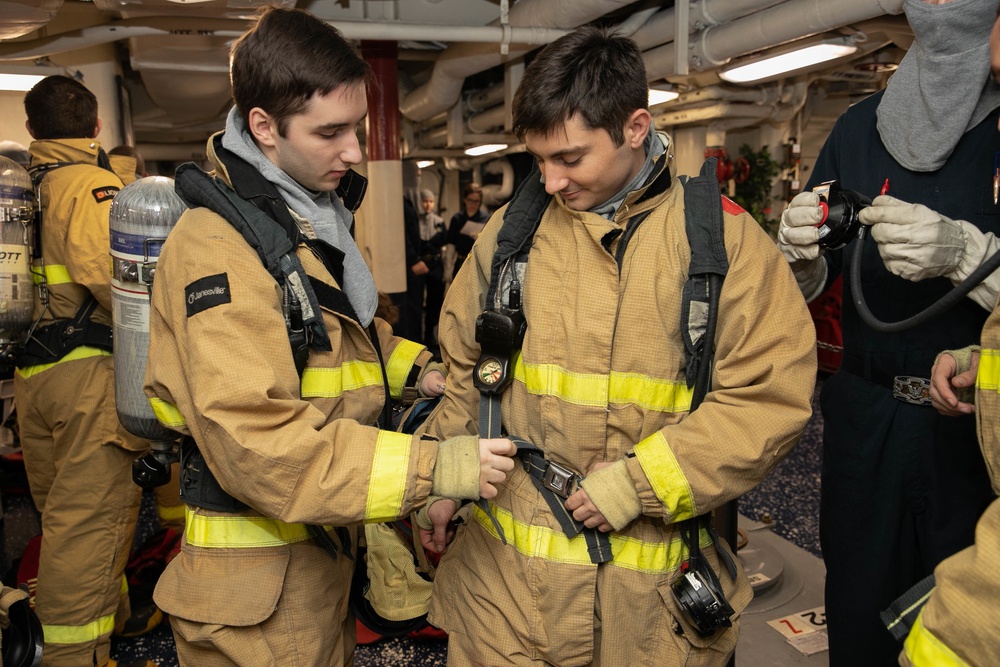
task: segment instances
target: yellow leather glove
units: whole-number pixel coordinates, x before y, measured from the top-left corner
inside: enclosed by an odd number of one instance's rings
[[[479,437],[470,435],[450,438],[439,444],[437,458],[434,468],[431,494],[448,498],[475,500],[479,498],[480,461]]]
[[[581,486],[586,492],[593,503],[615,530],[621,530],[642,513],[641,502],[624,460],[619,460],[611,465],[591,473],[581,482]]]

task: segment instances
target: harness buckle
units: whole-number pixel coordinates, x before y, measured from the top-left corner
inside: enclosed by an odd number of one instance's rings
[[[895,399],[911,404],[920,405],[931,405],[931,400],[929,392],[930,388],[930,379],[912,376],[894,376],[893,381],[892,392]]]
[[[572,471],[564,467],[550,461],[541,478],[541,485],[564,498],[568,498],[576,489],[576,474]]]

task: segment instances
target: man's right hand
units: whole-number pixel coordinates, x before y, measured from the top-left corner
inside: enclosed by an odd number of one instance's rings
[[[505,481],[508,473],[514,469],[514,462],[512,458],[516,453],[516,446],[508,439],[502,438],[494,439],[479,439],[480,468],[479,485],[479,492],[480,498],[490,499],[496,496],[498,492],[496,487]]]
[[[958,364],[954,356],[948,353],[941,353],[931,370],[931,385],[929,391],[933,406],[944,416],[958,416],[975,413],[975,404],[961,401],[957,394],[958,390],[974,387],[978,370],[979,352],[973,352],[971,358],[971,369],[958,374]]]
[[[793,198],[782,214],[778,232],[778,246],[788,262],[794,264],[803,260],[811,261],[820,257],[821,250],[818,244],[819,230],[817,226],[822,222],[823,218],[819,195],[814,192],[809,191],[800,193]]]

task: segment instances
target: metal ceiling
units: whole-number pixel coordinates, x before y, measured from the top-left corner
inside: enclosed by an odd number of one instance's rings
[[[337,26],[350,39],[395,40],[400,46],[399,74],[404,156],[459,155],[462,148],[488,138],[507,138],[505,107],[527,55],[577,25],[593,22],[617,25],[636,40],[644,51],[650,83],[669,83],[682,93],[679,100],[653,108],[658,127],[711,123],[728,128],[786,121],[802,110],[810,96],[861,95],[878,90],[912,38],[899,0],[702,0],[689,3],[611,0],[288,0],[269,0],[269,4],[300,7]],[[100,44],[115,43],[130,103],[135,141],[144,151],[168,154],[172,146],[203,146],[207,135],[221,128],[229,104],[228,47],[263,0],[0,0],[0,63],[24,64]],[[817,70],[747,88],[721,82],[717,71],[731,61],[801,40],[851,35],[859,44],[858,53]]]

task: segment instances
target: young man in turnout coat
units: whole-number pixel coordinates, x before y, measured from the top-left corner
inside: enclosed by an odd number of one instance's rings
[[[551,43],[530,64],[513,102],[514,128],[536,159],[546,192],[551,195],[531,244],[522,290],[527,332],[500,404],[504,429],[539,447],[547,460],[585,478],[564,503],[575,519],[609,538],[613,559],[594,565],[583,534],[569,539],[527,471],[518,465],[484,512],[479,506],[446,553],[436,574],[429,620],[449,632],[449,665],[640,665],[725,664],[736,644],[741,612],[753,594],[742,570],[731,579],[702,522],[699,540],[735,612],[732,627],[701,638],[675,603],[670,587],[688,553],[677,522],[710,512],[755,486],[796,442],[809,417],[816,367],[813,328],[793,278],[772,242],[748,214],[726,199],[721,202],[729,272],[721,289],[713,384],[703,403],[692,413],[681,328],[682,291],[690,266],[683,188],[673,175],[669,137],[653,133],[642,54],[631,39],[586,27]],[[447,394],[427,425],[431,434],[476,433],[480,397],[471,375],[481,352],[475,338],[475,319],[483,311],[503,209],[487,225],[447,296],[440,327],[442,348],[450,373]],[[454,501],[435,501],[421,519],[426,544],[443,550]]]
[[[125,623],[130,614],[124,576],[142,492],[131,480],[131,463],[149,444],[127,433],[119,424],[114,401],[114,365],[110,346],[111,292],[109,265],[109,212],[113,197],[122,187],[122,175],[114,173],[96,138],[101,128],[96,97],[83,85],[69,77],[53,76],[40,81],[24,96],[32,167],[71,162],[44,174],[37,192],[42,208],[41,244],[44,266],[35,270],[44,274],[49,303],[45,308],[36,290],[35,316],[41,318],[33,336],[44,343],[30,342],[14,376],[20,438],[32,497],[42,514],[42,537],[35,605],[45,636],[44,665],[86,667],[109,664],[111,631]],[[61,347],[58,337],[45,334],[84,314],[83,337]]]
[[[177,170],[177,192],[193,206],[174,227],[160,254],[152,299],[146,391],[161,421],[187,436],[182,443],[182,495],[188,507],[184,545],[158,582],[154,599],[169,614],[182,665],[344,665],[353,662],[355,622],[348,608],[350,584],[355,565],[358,523],[404,517],[432,493],[458,493],[465,498],[491,495],[512,465],[509,440],[481,441],[473,437],[445,443],[372,427],[387,400],[381,355],[389,390],[396,396],[415,381],[427,394],[443,391],[443,376],[427,366],[430,355],[421,345],[391,336],[390,326],[373,316],[378,301],[374,281],[351,237],[352,214],[344,202],[357,203],[364,179],[349,169],[362,160],[355,127],[365,119],[369,67],[337,30],[303,11],[268,8],[233,46],[231,74],[235,105],[224,131],[208,140],[209,157],[216,169],[214,179],[192,165]],[[293,237],[277,269],[261,260]],[[259,247],[254,247],[236,227],[239,223],[257,225]],[[282,224],[277,240],[267,241],[267,231]],[[307,332],[304,341],[290,328]],[[308,360],[299,354],[308,343]]]
[[[997,0],[905,0],[903,7],[916,39],[885,89],[851,107],[837,122],[819,155],[806,188],[783,213],[778,239],[807,299],[813,299],[839,275],[843,277],[843,360],[839,371],[824,383],[821,398],[824,425],[820,536],[827,573],[825,603],[832,667],[881,667],[895,662],[899,647],[882,624],[879,613],[934,570],[936,564],[973,543],[976,521],[995,496],[977,444],[974,419],[941,417],[932,407],[927,393],[931,368],[939,350],[960,348],[977,341],[1000,284],[995,274],[953,307],[906,331],[885,331],[863,320],[854,302],[851,266],[860,261],[860,285],[870,311],[883,322],[900,322],[933,304],[977,267],[985,255],[985,236],[1000,232],[1000,208],[994,198],[995,157],[1000,150],[1000,86],[989,77],[988,43]],[[821,208],[813,186],[835,179],[844,187],[874,199],[858,216],[872,226],[870,238],[827,253],[817,245]]]

